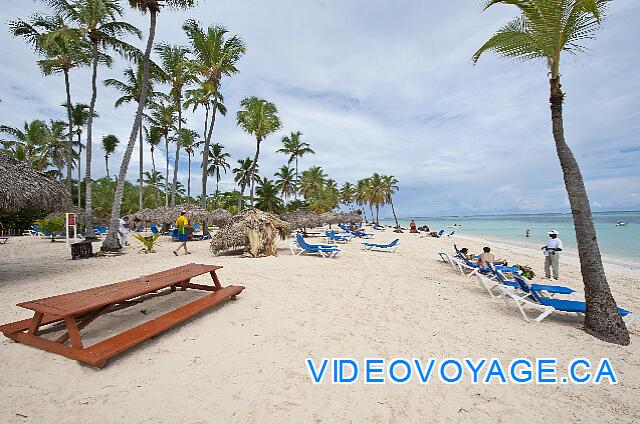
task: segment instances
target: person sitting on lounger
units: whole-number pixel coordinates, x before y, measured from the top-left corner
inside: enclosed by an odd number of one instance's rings
[[[410,233],[418,233],[417,229],[417,225],[414,219],[410,223]]]
[[[473,257],[473,255],[469,254],[469,252],[468,248],[464,247],[461,250],[460,248],[460,253],[461,253],[468,259],[472,259]]]
[[[491,252],[490,254],[491,250],[488,246],[483,248],[483,253],[479,256],[478,265],[483,268],[488,268],[489,264],[496,265],[506,265],[506,261],[496,260],[494,255]]]
[[[355,232],[359,232],[360,230],[355,226],[356,225],[352,223],[349,227],[349,231]]]

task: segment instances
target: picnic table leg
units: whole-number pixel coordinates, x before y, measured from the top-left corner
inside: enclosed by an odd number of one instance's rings
[[[28,333],[33,335],[36,336],[38,332],[38,330],[42,322],[45,313],[35,312],[32,321],[28,330]]]
[[[214,283],[214,292],[223,288],[215,272],[216,271],[211,271],[210,274]]]
[[[78,331],[84,328],[93,321],[101,315],[105,313],[105,311],[111,307],[111,305],[107,305],[99,309],[94,313],[82,320],[77,325]],[[56,342],[64,344],[70,337],[70,333],[67,332],[57,339]],[[75,323],[75,318],[74,321]]]
[[[71,340],[72,347],[76,349],[83,349],[83,346],[80,337],[79,331],[74,318],[72,317],[65,317],[65,321],[68,329],[68,333]]]

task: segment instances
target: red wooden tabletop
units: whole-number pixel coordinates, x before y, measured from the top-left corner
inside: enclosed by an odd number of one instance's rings
[[[222,268],[221,266],[191,263],[164,271],[143,276],[147,282],[142,282],[140,276],[129,280],[84,290],[46,298],[19,303],[18,306],[38,312],[60,316],[75,316],[98,309],[103,306],[115,304],[130,299],[182,282],[187,281],[191,278]]]

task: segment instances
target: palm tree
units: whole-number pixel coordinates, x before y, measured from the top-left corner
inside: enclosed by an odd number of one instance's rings
[[[393,199],[393,194],[399,190],[398,184],[398,180],[393,176],[382,175],[382,184],[385,200],[384,198],[384,202],[391,205],[392,211],[396,225],[396,229],[400,228],[394,206]]]
[[[274,182],[265,177],[265,178],[258,180],[258,185],[256,190],[257,200],[255,205],[257,208],[270,213],[280,213],[283,209],[283,201],[278,196],[278,189]]]
[[[104,82],[105,86],[112,87],[124,94],[114,102],[116,108],[131,102],[140,103],[142,91],[143,68],[138,65],[137,71],[130,67],[124,71],[125,82],[115,79],[106,79]],[[142,176],[143,172],[144,147],[143,130],[143,125],[140,125],[139,134],[139,209],[143,209],[143,195],[144,189]],[[153,82],[158,79],[158,72],[155,66],[151,66],[154,72],[150,72],[150,76],[147,82],[147,99],[152,99],[159,96],[164,96],[164,94],[153,90]]]
[[[182,148],[184,148],[188,156],[188,177],[187,192],[187,196],[190,203],[191,197],[190,192],[191,178],[191,157],[194,153],[194,148],[196,145],[195,139],[200,136],[194,131],[190,129],[185,128],[181,128],[178,137],[179,137],[178,142]]]
[[[47,140],[44,146],[42,146],[41,154],[47,158],[48,165],[56,168],[55,174],[55,178],[62,180],[63,175],[62,170],[66,163],[66,158],[68,150],[68,139],[65,138],[68,136],[67,125],[64,121],[56,120],[50,120]]]
[[[163,81],[168,82],[171,87],[170,95],[174,102],[178,117],[177,122],[177,133],[181,135],[182,123],[182,102],[184,86],[195,81],[195,75],[191,72],[192,67],[187,57],[189,50],[185,47],[163,43],[156,47],[156,51],[159,55],[161,59]],[[181,149],[180,136],[176,137],[176,150],[173,174],[173,182],[171,192],[171,207],[175,206],[176,202],[176,193],[179,163],[180,147]]]
[[[98,65],[101,60],[108,65],[112,62],[105,57],[106,50],[112,50],[128,58],[135,58],[139,56],[139,50],[122,40],[124,37],[130,35],[141,37],[141,31],[134,26],[118,19],[122,17],[123,10],[118,1],[114,0],[90,0],[71,2],[64,0],[47,0],[55,13],[72,23],[79,26],[75,28],[68,28],[59,35],[64,38],[75,37],[85,37],[91,45],[91,67],[92,71],[91,84],[92,94],[89,109],[87,128],[85,179],[86,183],[85,220],[87,239],[96,239],[93,231],[92,194],[91,174],[92,152],[92,141],[93,121],[97,96],[97,75]]]
[[[253,161],[253,168],[251,175],[258,163],[260,148],[260,143],[270,134],[277,131],[281,128],[282,124],[277,114],[277,109],[274,103],[255,97],[249,97],[243,99],[240,104],[243,109],[237,112],[236,119],[239,126],[247,133],[256,137],[256,152]],[[253,207],[254,180],[252,174],[251,179],[250,198],[250,203]]]
[[[283,147],[276,152],[289,154],[288,164],[290,165],[295,160],[295,184],[294,188],[297,189],[298,185],[298,160],[308,153],[315,154],[308,143],[301,141],[302,132],[299,131],[295,132],[291,132],[290,136],[284,136],[282,139]],[[297,196],[297,191],[294,192]]]
[[[321,167],[315,166],[302,172],[299,184],[299,190],[305,199],[309,199],[319,190],[324,186],[327,176],[324,172]]]
[[[165,142],[165,146],[166,170],[165,175],[169,176],[169,136],[170,132],[176,129],[176,109],[173,103],[155,102],[150,104],[151,115],[147,116],[147,120],[155,127],[164,138]],[[165,206],[169,206],[169,191],[165,189]]]
[[[349,182],[345,182],[342,187],[340,191],[341,202],[348,207],[351,206],[354,200],[355,192],[354,186],[350,183]]]
[[[109,156],[114,152],[116,147],[119,143],[118,138],[114,135],[108,135],[103,137],[102,142],[102,146],[105,153],[105,159],[106,175],[107,179],[110,179],[108,161]]]
[[[244,191],[247,185],[251,184],[252,174],[254,179],[254,180],[259,178],[257,174],[259,166],[253,166],[253,162],[249,157],[236,161],[239,165],[238,167],[233,169],[232,171],[234,174],[234,180],[238,185],[240,189],[240,195],[238,201],[238,213],[240,213],[242,209],[242,203],[244,196]]]
[[[366,197],[368,202],[370,206],[375,206],[376,210],[375,223],[379,225],[379,210],[381,205],[382,207],[385,203],[386,197],[384,189],[382,176],[378,173],[374,173],[368,180],[366,191]]]
[[[115,192],[114,199],[109,228],[109,233],[104,242],[101,249],[106,250],[119,250],[120,247],[117,236],[118,222],[121,210],[124,187],[124,183],[130,160],[134,149],[136,136],[142,124],[143,113],[147,100],[148,83],[150,76],[150,57],[154,42],[157,20],[157,16],[160,12],[162,7],[169,7],[175,9],[186,9],[195,5],[195,0],[129,0],[129,5],[143,13],[149,13],[150,17],[149,26],[149,32],[147,43],[142,61],[143,72],[141,96],[136,113],[128,142],[119,171],[118,180]]]
[[[355,201],[358,205],[363,207],[362,209],[365,222],[367,221],[366,217],[366,213],[364,205],[369,204],[368,195],[368,191],[367,191],[369,184],[369,179],[365,178],[357,181],[355,191]]]
[[[145,171],[143,174],[143,180],[144,184],[148,186],[153,188],[156,192],[155,206],[156,208],[160,206],[158,191],[160,188],[164,188],[164,178],[162,174],[155,170],[150,171],[152,172]]]
[[[207,187],[209,150],[217,112],[221,111],[220,106],[222,104],[221,87],[222,76],[230,76],[239,72],[236,65],[239,60],[245,52],[245,47],[241,38],[236,35],[226,39],[227,29],[222,26],[209,26],[206,31],[194,20],[188,20],[182,27],[190,41],[192,52],[195,58],[194,63],[194,72],[200,77],[202,92],[198,94],[201,100],[208,98],[211,112],[211,119],[207,127],[207,119],[209,112],[209,107],[206,108],[203,154],[202,159],[202,185],[201,206],[206,208],[207,198]]]
[[[508,58],[529,59],[540,59],[546,61],[550,79],[550,102],[553,135],[572,211],[586,298],[585,331],[602,340],[623,345],[630,344],[629,333],[620,315],[607,281],[602,262],[589,200],[579,166],[564,137],[563,108],[564,94],[561,89],[560,78],[560,60],[563,52],[575,54],[586,50],[580,44],[583,40],[595,38],[595,31],[599,28],[608,0],[576,0],[572,1],[550,0],[507,1],[502,0],[487,1],[485,9],[498,3],[511,4],[518,8],[521,15],[506,24],[473,55],[473,62],[477,61],[484,52],[491,51]]]
[[[210,164],[208,174],[216,178],[216,196],[219,195],[219,184],[221,177],[221,170],[226,174],[227,170],[230,169],[230,165],[226,162],[226,158],[230,157],[230,153],[223,152],[224,146],[219,143],[214,143],[211,147],[209,155],[209,160]]]
[[[283,165],[275,174],[274,176],[277,177],[276,186],[286,201],[288,197],[296,192],[296,182],[293,169],[286,165]]]
[[[150,145],[151,154],[152,162],[152,169],[153,175],[157,174],[155,162],[154,152],[156,148],[161,141],[162,137],[162,134],[160,129],[156,127],[150,127],[150,129],[144,127],[145,136],[148,144]],[[156,205],[160,204],[159,203],[159,189],[157,184],[155,185],[156,199]]]
[[[0,140],[0,142],[3,146],[3,151],[8,154],[15,156],[16,158],[27,162],[36,170],[44,170],[49,163],[46,154],[46,148],[50,135],[50,131],[47,123],[41,120],[34,120],[30,122],[25,122],[22,131],[18,128],[4,125],[0,126],[0,133],[4,133],[11,136],[11,138]]]
[[[45,75],[62,73],[65,81],[66,101],[65,106],[67,110],[68,127],[72,128],[71,100],[70,71],[75,68],[87,65],[89,61],[89,46],[86,40],[72,34],[66,37],[55,36],[60,32],[66,32],[67,26],[61,16],[46,17],[35,13],[31,18],[29,22],[18,20],[9,23],[11,29],[14,36],[20,36],[26,39],[44,58],[37,62],[41,70]],[[66,178],[67,188],[71,194],[72,184],[73,134],[70,130],[68,136],[66,164],[67,174]]]
[[[77,173],[78,181],[77,179],[78,195],[78,208],[81,208],[82,203],[81,202],[82,197],[81,188],[81,156],[83,145],[81,141],[83,129],[88,124],[89,111],[89,106],[85,104],[80,103],[71,106],[72,117],[72,121],[74,129],[73,131],[77,138],[78,153],[77,154]],[[94,111],[94,118],[99,115]]]

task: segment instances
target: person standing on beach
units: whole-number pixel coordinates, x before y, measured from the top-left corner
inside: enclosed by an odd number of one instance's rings
[[[189,227],[189,222],[186,215],[186,210],[182,210],[180,216],[176,220],[176,225],[178,233],[178,238],[181,243],[177,249],[173,251],[174,255],[178,256],[178,251],[183,247],[186,255],[190,254],[187,248],[187,244]]]
[[[548,233],[550,238],[547,244],[541,248],[545,257],[545,278],[550,279],[551,277],[551,269],[553,269],[553,278],[557,280],[559,277],[559,261],[560,253],[563,248],[562,241],[558,237],[559,233],[555,230],[553,230]]]

